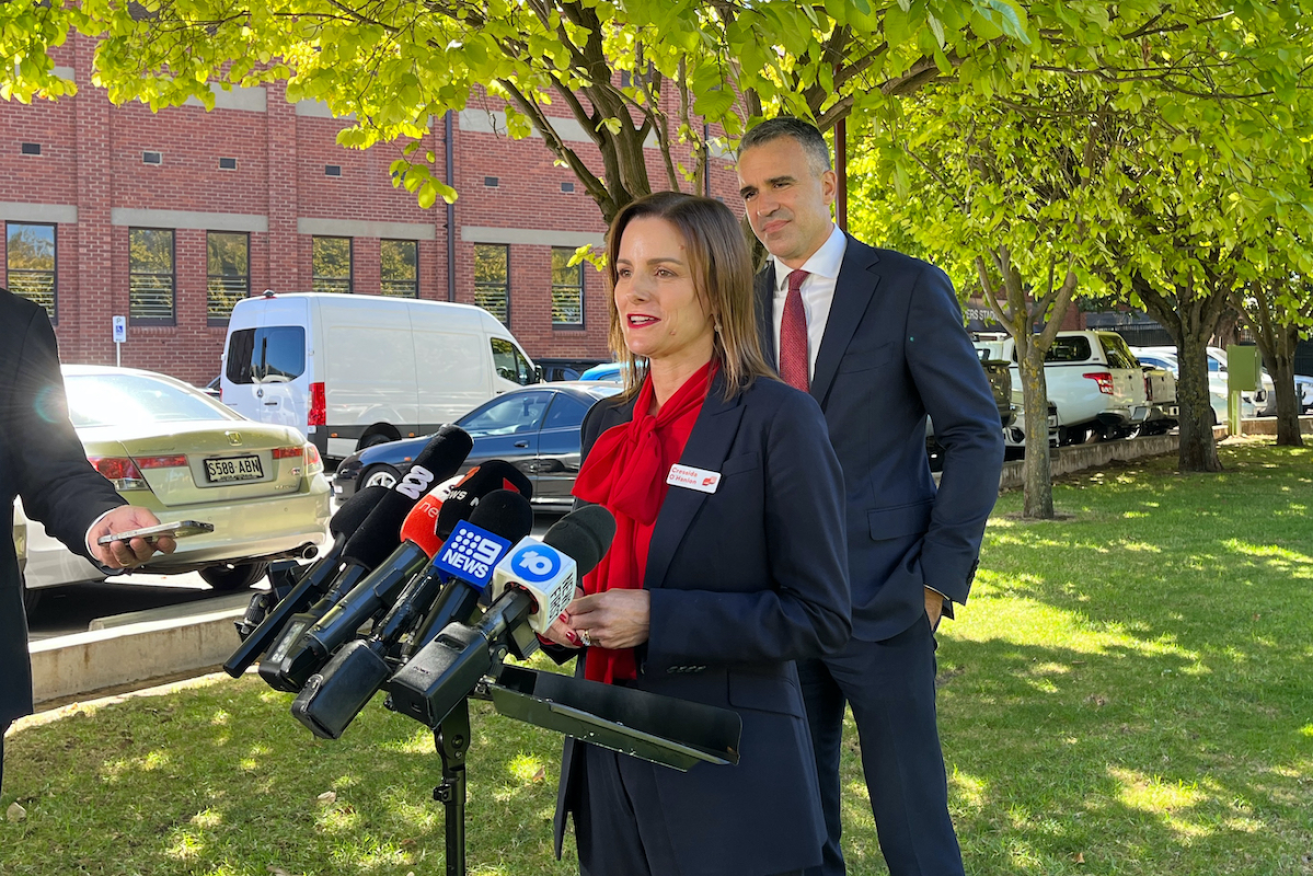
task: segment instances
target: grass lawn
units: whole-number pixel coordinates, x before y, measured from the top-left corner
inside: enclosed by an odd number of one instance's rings
[[[1178,475],[1171,456],[1069,478],[1055,489],[1055,504],[1072,519],[1034,524],[1018,520],[1020,494],[1002,496],[988,532],[973,597],[941,634],[939,705],[953,812],[970,874],[1126,874],[1306,876],[1313,873],[1313,452],[1253,440],[1223,445],[1221,475]],[[2,811],[16,800],[27,812],[22,820],[0,816],[0,874],[285,874],[442,874],[442,811],[429,795],[441,772],[431,737],[418,725],[372,704],[338,742],[317,741],[287,714],[292,696],[274,692],[250,676],[237,682],[224,677],[166,695],[65,710],[59,720],[30,719],[9,737]],[[563,864],[551,857],[551,832],[560,738],[474,707],[467,856],[472,874],[568,874],[576,872],[569,837]],[[883,874],[853,735],[843,765],[847,799],[845,847],[852,875]]]

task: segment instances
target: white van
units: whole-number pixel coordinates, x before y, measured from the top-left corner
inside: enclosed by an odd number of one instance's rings
[[[222,401],[251,420],[298,427],[325,457],[340,459],[371,444],[431,433],[502,391],[539,381],[538,371],[507,329],[484,309],[453,303],[329,293],[266,294],[237,302],[229,322],[220,383]]]

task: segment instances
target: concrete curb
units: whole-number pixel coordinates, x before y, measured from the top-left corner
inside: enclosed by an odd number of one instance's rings
[[[1051,475],[1055,477],[1107,464],[1113,461],[1127,461],[1177,452],[1180,438],[1176,435],[1155,436],[1068,446],[1058,449],[1056,457],[1051,458]],[[1000,479],[1000,490],[1020,488],[1024,486],[1023,461],[1018,460],[1004,464]]]
[[[38,704],[103,690],[131,683],[148,681],[183,672],[210,670],[222,665],[239,643],[233,622],[244,614],[244,607],[250,597],[245,595],[242,608],[228,608],[189,617],[149,620],[40,641],[30,645],[35,700]]]

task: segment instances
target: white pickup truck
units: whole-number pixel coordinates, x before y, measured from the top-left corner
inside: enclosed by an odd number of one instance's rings
[[[1152,407],[1147,397],[1144,371],[1119,334],[1103,331],[1060,331],[1045,357],[1045,375],[1051,409],[1050,424],[1056,414],[1057,442],[1062,445],[1080,443],[1096,438],[1108,439],[1131,436],[1150,418]],[[990,357],[1010,362],[1014,397],[1020,400],[1023,391],[1012,338],[1006,335],[977,334],[975,346],[989,351]]]

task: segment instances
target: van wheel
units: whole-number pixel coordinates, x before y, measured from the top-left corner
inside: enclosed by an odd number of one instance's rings
[[[267,575],[269,563],[265,562],[230,565],[227,564],[201,569],[199,573],[203,580],[217,591],[234,591],[246,589]]]
[[[400,472],[393,466],[386,464],[375,464],[366,469],[361,476],[358,489],[362,489],[372,486],[380,486],[390,489],[400,480]]]
[[[20,571],[19,581],[22,598],[22,603],[26,618],[30,621],[33,616],[41,598],[42,590],[38,589],[29,589],[26,585],[25,577]]]
[[[380,433],[376,433],[365,437],[361,440],[357,449],[362,450],[371,447],[387,443],[394,440],[387,435]]]

